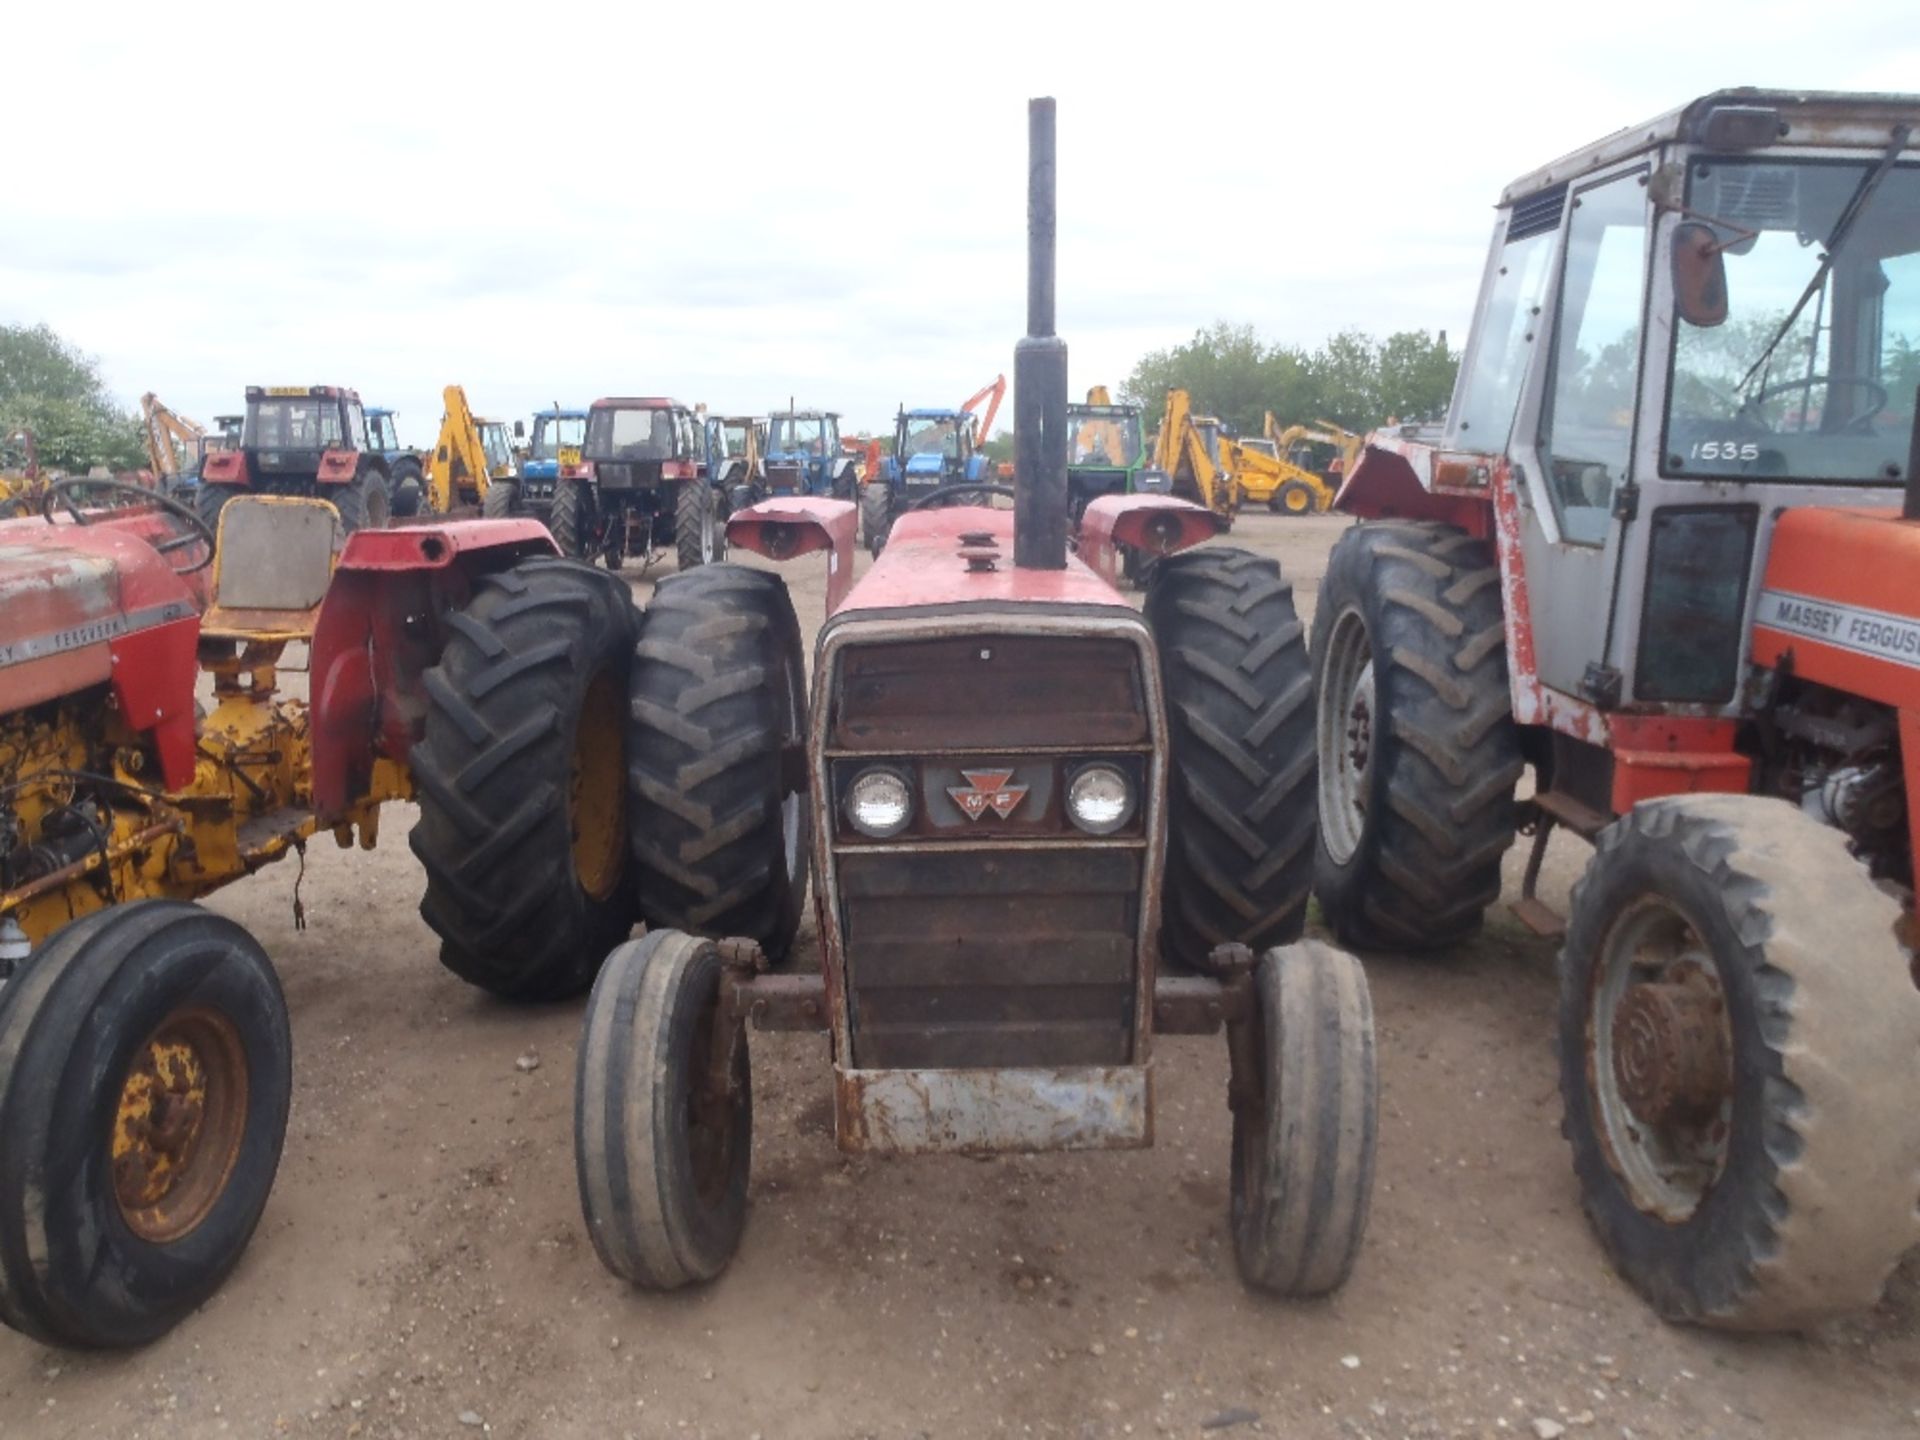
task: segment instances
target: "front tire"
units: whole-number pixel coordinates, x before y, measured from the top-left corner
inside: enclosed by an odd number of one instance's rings
[[[404,459],[394,462],[391,478],[391,509],[395,518],[413,518],[419,514],[425,503],[426,487],[422,468],[417,460]]]
[[[1606,829],[1574,895],[1560,967],[1559,1045],[1565,1124],[1585,1209],[1614,1265],[1667,1318],[1751,1330],[1800,1328],[1873,1305],[1901,1254],[1920,1240],[1920,1129],[1911,1106],[1920,1086],[1920,999],[1896,933],[1903,910],[1848,853],[1846,837],[1778,798],[1715,794],[1648,801]]]
[[[291,1088],[291,1042],[285,1002],[275,973],[258,943],[234,922],[182,901],[143,900],[99,911],[59,931],[0,993],[0,1291],[0,1321],[48,1345],[125,1348],[157,1339],[216,1292],[244,1252],[264,1210],[282,1153]]]
[[[482,499],[481,511],[484,518],[507,518],[517,513],[516,500],[516,485],[513,481],[502,480],[490,483]]]
[[[702,565],[725,561],[726,541],[723,519],[719,514],[718,493],[707,481],[697,480],[681,482],[676,501],[674,532],[678,564],[681,571],[689,571]]]
[[[1377,1134],[1377,1076],[1371,996],[1360,962],[1352,956],[1314,940],[1270,950],[1260,958],[1255,973],[1261,1096],[1257,1107],[1243,1102],[1234,1109],[1230,1220],[1238,1269],[1248,1287],[1287,1297],[1321,1297],[1345,1284],[1359,1251],[1369,1214]]]
[[[441,960],[454,974],[506,1000],[539,1001],[574,995],[589,985],[605,953],[631,930],[636,913],[627,860],[624,703],[635,630],[634,610],[625,588],[577,562],[537,557],[481,580],[472,601],[448,621],[453,634],[439,663],[424,674],[428,703],[424,738],[410,753],[422,812],[409,840],[428,877],[420,914],[442,939]]]
[[[1318,698],[1319,816],[1315,889],[1329,924],[1341,941],[1364,948],[1426,950],[1455,943],[1474,933],[1501,889],[1501,858],[1515,834],[1514,788],[1523,767],[1509,701],[1499,571],[1483,543],[1445,525],[1384,521],[1354,526],[1335,545],[1318,598],[1312,640],[1314,679]]]
[[[649,926],[711,936],[752,938],[776,964],[787,958],[798,928],[808,867],[808,793],[802,760],[807,733],[804,652],[791,600],[777,575],[721,564],[662,579],[641,624],[630,688],[632,728],[629,737],[633,851],[642,912]]]
[[[888,537],[893,519],[891,489],[882,481],[874,480],[867,483],[861,491],[859,513],[861,537],[874,558],[880,555]]]
[[[587,1007],[577,1065],[575,1100],[576,1173],[587,1229],[596,1252],[609,1271],[644,1289],[668,1290],[717,1278],[736,1252],[745,1226],[752,1134],[751,1074],[744,1026],[727,1027],[732,1049],[725,1095],[712,1093],[710,1081],[722,968],[714,942],[663,929],[621,946],[609,957]]]
[[[1171,736],[1167,864],[1162,926],[1162,952],[1173,968],[1196,968],[1216,945],[1237,941],[1258,950],[1300,938],[1312,879],[1315,793],[1315,755],[1311,671],[1290,588],[1273,559],[1226,547],[1205,547],[1159,560],[1153,565],[1144,612],[1160,658]]]

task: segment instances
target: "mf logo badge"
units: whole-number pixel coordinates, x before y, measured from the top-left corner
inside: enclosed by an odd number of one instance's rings
[[[971,821],[976,822],[990,811],[1004,820],[1010,816],[1027,794],[1030,786],[1010,784],[1014,772],[1010,770],[963,770],[962,774],[968,785],[947,787],[947,793]]]

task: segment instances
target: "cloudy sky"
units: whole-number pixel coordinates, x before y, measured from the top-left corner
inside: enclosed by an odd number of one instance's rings
[[[1538,163],[1706,90],[1736,84],[1892,90],[1920,88],[1920,11],[1912,0],[1407,6],[1378,4],[956,5],[396,5],[69,4],[16,5],[6,23],[8,141],[0,195],[0,322],[45,322],[101,360],[110,383],[129,403],[147,388],[201,421],[238,408],[246,383],[341,383],[400,411],[403,439],[430,441],[445,383],[464,382],[476,410],[508,418],[602,394],[667,392],[726,411],[823,404],[860,426],[887,425],[895,404],[954,404],[1005,369],[1023,325],[1025,97],[1053,93],[1061,103],[1061,316],[1076,385],[1121,381],[1139,355],[1219,318],[1253,323],[1268,338],[1310,345],[1336,329],[1465,328],[1499,188]]]

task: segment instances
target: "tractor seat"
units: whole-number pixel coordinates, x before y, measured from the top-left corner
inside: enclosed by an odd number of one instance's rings
[[[310,639],[344,542],[339,514],[331,503],[323,499],[240,494],[221,508],[209,606],[202,620],[202,637],[269,643]]]

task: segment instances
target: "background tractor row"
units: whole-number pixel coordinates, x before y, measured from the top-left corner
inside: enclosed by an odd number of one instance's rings
[[[1517,831],[1533,837],[1518,915],[1545,934],[1564,925],[1533,892],[1550,832],[1564,828],[1595,842],[1563,928],[1558,1039],[1564,1122],[1583,1204],[1609,1256],[1664,1315],[1720,1326],[1790,1328],[1871,1304],[1920,1231],[1920,999],[1914,975],[1914,828],[1920,824],[1920,333],[1920,98],[1732,91],[1710,95],[1523,176],[1504,192],[1471,334],[1445,425],[1376,434],[1344,482],[1339,507],[1363,518],[1333,549],[1313,624],[1321,742],[1317,897],[1336,935],[1365,948],[1425,949],[1467,937],[1501,891],[1501,858]]]
[[[899,407],[891,454],[880,455],[877,441],[869,447],[874,457],[859,493],[861,537],[873,555],[879,555],[895,517],[940,489],[992,480],[989,458],[980,448],[991,429],[1006,388],[1004,374],[956,409]],[[986,401],[984,417],[975,412]]]

